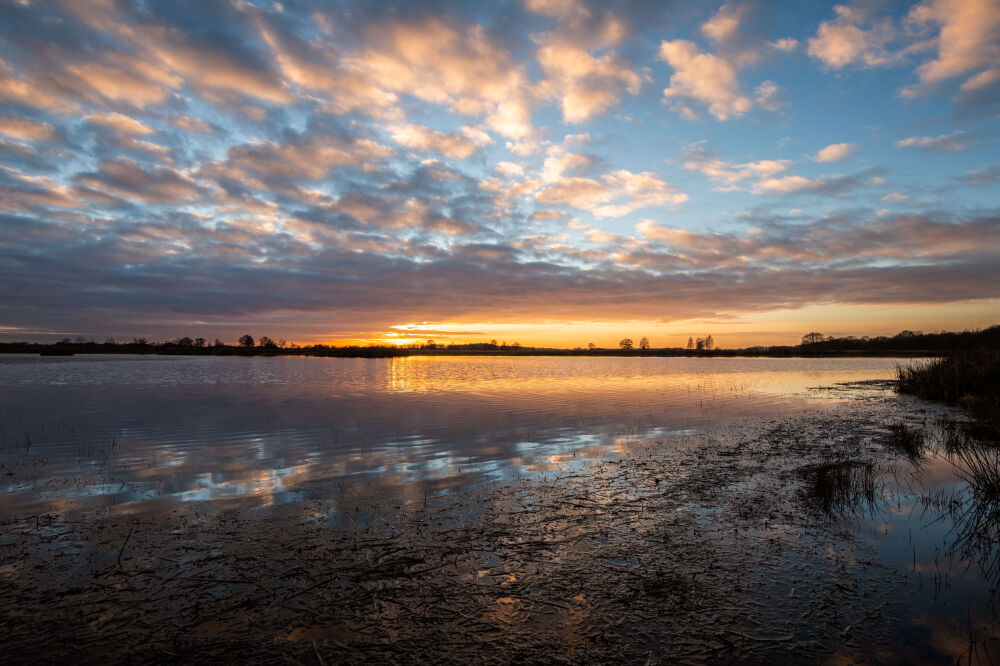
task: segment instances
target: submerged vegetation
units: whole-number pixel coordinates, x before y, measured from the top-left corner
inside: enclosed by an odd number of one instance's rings
[[[891,448],[906,454],[912,461],[916,461],[920,459],[923,453],[924,447],[924,432],[919,428],[911,427],[902,422],[898,422],[890,425],[890,435],[888,439],[888,443]]]
[[[870,514],[876,505],[880,494],[879,477],[873,463],[850,460],[825,462],[805,468],[806,476],[806,489],[809,496],[828,514]]]

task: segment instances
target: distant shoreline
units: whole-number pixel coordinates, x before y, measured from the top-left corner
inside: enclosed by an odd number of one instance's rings
[[[80,338],[73,340],[67,338],[53,343],[21,342],[0,342],[0,353],[51,356],[70,356],[78,354],[141,354],[211,356],[299,356],[375,358],[419,356],[481,356],[504,357],[529,356],[604,357],[778,357],[832,358],[849,357],[937,357],[979,348],[1000,349],[1000,324],[974,331],[926,333],[905,330],[893,337],[827,337],[817,332],[807,334],[800,345],[766,345],[732,349],[713,347],[711,336],[688,341],[688,347],[651,347],[645,337],[634,347],[631,339],[623,339],[619,348],[554,348],[490,343],[437,344],[431,339],[425,344],[401,346],[392,345],[336,346],[317,344],[302,346],[275,341],[265,335],[256,340],[248,334],[241,337],[238,345],[228,345],[218,339],[210,345],[204,338],[185,337],[163,342],[152,342],[144,338],[135,338],[129,342],[110,340],[102,342]]]
[[[149,355],[172,356],[267,357],[297,356],[354,358],[437,357],[458,357],[469,356],[492,357],[618,357],[729,358],[737,357],[756,358],[912,358],[944,356],[946,352],[939,350],[829,350],[810,352],[797,349],[760,351],[741,349],[723,349],[696,351],[667,349],[627,350],[600,349],[596,350],[526,349],[508,351],[397,349],[375,347],[335,348],[328,350],[298,349],[280,349],[276,350],[228,348],[217,350],[213,348],[185,350],[181,349],[115,350],[100,349],[44,350],[6,349],[0,344],[0,354],[38,355],[44,357],[70,357],[78,355]]]

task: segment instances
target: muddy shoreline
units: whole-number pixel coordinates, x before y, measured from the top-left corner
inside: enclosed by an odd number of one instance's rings
[[[829,389],[846,393],[847,401],[775,418],[752,418],[717,430],[669,439],[624,441],[620,451],[581,469],[513,483],[484,483],[459,492],[419,499],[378,498],[346,486],[339,497],[270,509],[220,511],[194,504],[166,512],[132,513],[104,511],[11,518],[0,524],[0,661],[7,663],[55,662],[159,662],[340,663],[418,661],[441,663],[721,662],[879,661],[887,663],[940,663],[964,656],[975,663],[1000,656],[996,619],[969,621],[963,638],[964,610],[954,609],[954,627],[921,628],[912,610],[937,601],[940,574],[919,566],[916,546],[911,568],[881,556],[865,526],[906,506],[896,481],[920,466],[889,445],[892,424],[927,425],[948,411],[891,392],[885,382]],[[816,469],[835,461],[878,471],[879,484],[831,507],[815,497]]]

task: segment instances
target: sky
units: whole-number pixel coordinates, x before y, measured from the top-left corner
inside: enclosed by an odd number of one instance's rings
[[[648,337],[654,347],[683,345],[689,336],[712,335],[719,347],[796,343],[805,332],[860,336],[984,327],[1000,321],[1000,0],[924,0],[915,3],[645,2],[589,3],[583,0],[459,3],[53,0],[0,1],[0,340],[206,337],[232,342],[243,333],[309,344],[507,341],[550,346],[615,346],[620,338]]]

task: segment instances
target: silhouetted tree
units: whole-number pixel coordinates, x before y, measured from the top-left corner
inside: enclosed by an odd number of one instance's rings
[[[267,336],[261,336],[258,342],[258,345],[263,348],[269,349],[273,349],[277,348],[277,344],[272,339]]]
[[[712,336],[708,335],[705,339],[705,349],[710,350],[714,348],[714,340]]]
[[[822,333],[816,332],[810,332],[802,337],[802,345],[819,343],[824,341],[824,337]]]
[[[705,339],[700,337],[695,341],[695,346],[696,350],[704,350],[705,348]]]
[[[201,337],[199,337],[194,340],[194,345],[197,347],[205,347],[206,345],[206,339]]]
[[[633,341],[630,339],[626,338],[619,341],[619,347],[623,350],[633,350]]]
[[[687,342],[687,349],[691,350],[695,348],[695,342],[693,338],[694,337],[689,337],[688,341]]]
[[[589,343],[588,344],[588,348],[589,350],[593,350],[597,348],[595,343],[591,342]]]
[[[183,347],[189,347],[193,345],[193,340],[190,338],[185,336],[176,340],[176,345]]]
[[[640,350],[648,350],[650,347],[650,342],[648,338],[644,336],[640,339],[639,346]]]
[[[239,338],[238,342],[241,347],[253,347],[255,343],[254,339],[250,334],[245,334]]]
[[[217,347],[221,347],[225,346],[224,343],[220,339],[216,338],[214,342],[214,346]]]

